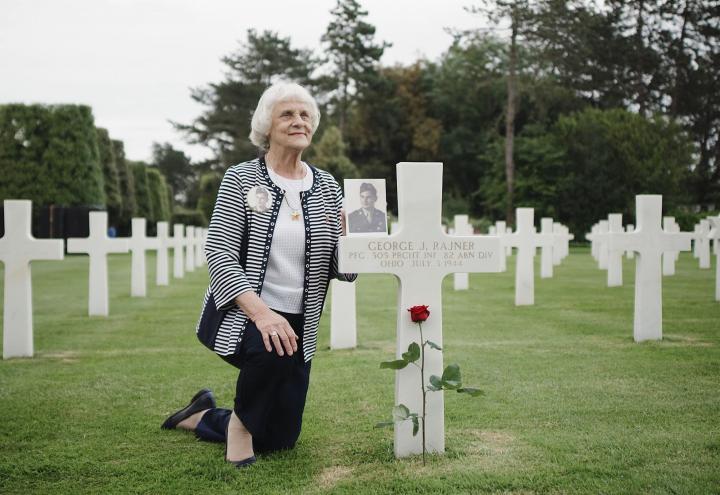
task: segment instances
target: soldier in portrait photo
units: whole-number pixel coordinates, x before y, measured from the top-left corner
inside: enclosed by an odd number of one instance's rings
[[[248,205],[250,209],[258,213],[265,213],[270,207],[271,200],[270,197],[271,195],[268,189],[262,186],[255,186],[249,190],[247,200]]]
[[[387,222],[385,212],[375,207],[378,197],[377,189],[374,185],[368,182],[362,182],[360,186],[359,195],[361,207],[352,212],[348,215],[349,233],[387,232]]]

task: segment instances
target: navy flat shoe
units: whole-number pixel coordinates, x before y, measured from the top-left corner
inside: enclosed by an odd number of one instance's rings
[[[176,412],[166,419],[164,423],[161,426],[162,429],[175,429],[178,423],[198,412],[216,407],[216,402],[212,391],[208,389],[202,389],[197,393],[195,394],[188,405],[184,408]]]

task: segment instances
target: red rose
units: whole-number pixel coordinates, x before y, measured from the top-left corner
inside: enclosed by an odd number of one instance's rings
[[[411,320],[414,322],[421,322],[426,321],[430,314],[429,307],[425,305],[417,305],[407,309],[410,313]]]

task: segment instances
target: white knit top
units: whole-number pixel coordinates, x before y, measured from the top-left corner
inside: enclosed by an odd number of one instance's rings
[[[303,162],[306,173],[303,179],[294,180],[285,178],[277,174],[268,166],[268,172],[273,182],[285,191],[285,197],[282,201],[275,227],[269,254],[265,276],[260,297],[271,309],[293,314],[302,313],[305,255],[304,257],[305,235],[305,228],[300,196],[300,191],[306,191],[311,188],[313,181],[313,171]],[[293,210],[298,213],[297,219],[293,219]]]

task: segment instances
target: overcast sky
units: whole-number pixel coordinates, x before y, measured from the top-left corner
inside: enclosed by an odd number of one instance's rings
[[[201,0],[0,0],[0,102],[82,103],[92,106],[97,126],[108,128],[112,137],[124,141],[128,159],[149,161],[152,141],[169,142],[198,159],[209,156],[204,148],[185,144],[167,121],[189,122],[201,113],[202,107],[191,101],[189,88],[223,79],[223,67],[219,58],[235,50],[249,28],[273,30],[292,39],[293,46],[316,49],[330,19],[329,12],[336,0],[265,0],[261,1]],[[408,63],[422,56],[435,60],[449,45],[452,39],[443,29],[449,27],[463,29],[478,25],[481,20],[462,10],[472,0],[359,0],[369,14],[368,21],[377,27],[376,38],[393,43],[383,57],[383,64]]]

